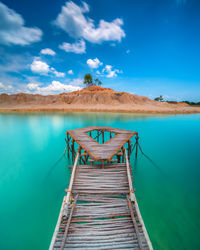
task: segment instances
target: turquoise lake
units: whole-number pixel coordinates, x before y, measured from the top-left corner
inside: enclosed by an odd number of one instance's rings
[[[145,153],[152,158],[156,166],[139,153],[137,161],[132,156],[131,161],[134,178],[134,185],[136,189],[136,195],[142,215],[154,249],[200,249],[200,114],[182,115],[155,115],[104,113],[80,113],[40,113],[18,114],[0,114],[0,249],[30,250],[35,249],[48,249],[57,220],[65,189],[69,181],[70,174],[67,157],[60,160],[66,145],[64,138],[66,130],[93,125],[109,126],[138,131],[142,148]]]

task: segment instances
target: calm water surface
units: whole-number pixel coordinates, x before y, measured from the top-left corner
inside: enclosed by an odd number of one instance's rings
[[[134,177],[134,184],[136,188],[136,194],[142,215],[151,239],[154,249],[200,249],[200,118],[200,114],[188,115],[173,115],[165,116],[101,113],[62,113],[50,114],[45,113],[41,114],[0,114],[0,249],[48,249],[57,219],[64,194],[64,190],[68,184],[70,172],[67,166],[68,162],[65,158],[57,162],[65,149],[64,132],[69,129],[92,125],[105,125],[138,131],[142,148],[156,163],[157,167],[153,166],[146,158],[140,154],[136,163],[133,156],[131,161]]]

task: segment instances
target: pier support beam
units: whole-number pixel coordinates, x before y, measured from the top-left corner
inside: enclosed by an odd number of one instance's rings
[[[139,137],[137,132],[136,137],[136,151],[135,156],[137,159],[138,149],[138,143]]]

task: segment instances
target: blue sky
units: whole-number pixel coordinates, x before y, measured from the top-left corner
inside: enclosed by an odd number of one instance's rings
[[[200,101],[200,1],[196,0],[115,0],[65,1],[61,0],[49,1],[6,0],[0,2],[0,93],[16,93],[20,92],[46,94],[55,94],[67,91],[72,91],[83,87],[82,80],[85,73],[90,73],[102,81],[104,87],[110,87],[120,91],[126,91],[136,94],[143,95],[153,98],[159,95],[163,95],[165,99],[174,100],[187,100]]]

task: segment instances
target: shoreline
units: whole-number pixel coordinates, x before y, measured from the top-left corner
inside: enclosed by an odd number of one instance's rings
[[[151,109],[142,107],[134,108],[117,107],[113,108],[103,107],[92,107],[94,108],[88,107],[10,107],[6,107],[0,108],[0,113],[7,113],[11,112],[18,113],[28,112],[32,113],[37,112],[85,112],[99,112],[126,113],[133,113],[139,114],[137,113],[148,114],[191,114],[200,113],[200,107],[182,107],[178,106],[180,107],[174,107],[174,109],[170,108],[164,109],[160,108],[156,109]]]

